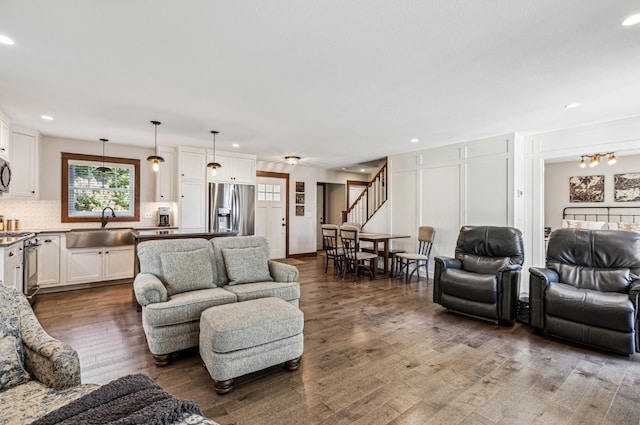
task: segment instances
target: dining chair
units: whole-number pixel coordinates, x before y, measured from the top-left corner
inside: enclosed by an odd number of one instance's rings
[[[358,227],[346,225],[343,225],[340,229],[340,234],[344,251],[343,278],[344,280],[346,277],[347,270],[353,270],[355,283],[357,279],[359,270],[364,270],[368,272],[373,280],[376,276],[376,261],[378,257],[376,254],[364,252],[360,251],[359,242],[359,235],[360,231]],[[365,263],[369,261],[369,266]]]
[[[323,224],[322,229],[323,243],[326,257],[325,268],[325,273],[327,273],[329,261],[332,259],[336,275],[337,273],[342,270],[342,266],[344,255],[344,250],[338,243],[338,234],[339,228],[337,225],[329,224]]]
[[[428,265],[431,251],[435,235],[435,229],[430,226],[420,226],[418,232],[418,252],[414,253],[399,253],[395,254],[396,268],[396,278],[399,278],[404,269],[405,283],[409,283],[414,273],[417,272],[418,282],[420,278],[420,268],[424,266],[427,284],[429,279],[429,270]],[[412,264],[415,266],[409,274],[409,269]]]

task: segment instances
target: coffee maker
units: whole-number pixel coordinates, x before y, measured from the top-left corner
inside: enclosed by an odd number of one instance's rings
[[[158,210],[158,216],[157,225],[163,227],[167,227],[171,226],[170,219],[170,208],[168,207],[160,207]]]

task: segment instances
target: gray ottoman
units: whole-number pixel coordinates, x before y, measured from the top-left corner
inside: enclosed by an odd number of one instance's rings
[[[233,387],[233,378],[237,377],[285,362],[286,370],[298,370],[300,363],[300,358],[303,352],[303,335],[304,317],[302,311],[282,299],[270,297],[217,306],[207,309],[202,313],[200,321],[199,348],[201,357],[215,384],[215,389],[218,394],[227,394]]]

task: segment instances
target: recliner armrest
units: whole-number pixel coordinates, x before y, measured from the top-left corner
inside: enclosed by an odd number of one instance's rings
[[[299,274],[298,269],[294,266],[270,260],[268,262],[270,274],[276,282],[296,282],[298,278]]]
[[[139,304],[143,306],[154,303],[165,302],[168,300],[168,296],[166,288],[157,276],[149,273],[139,273],[135,278],[133,284],[135,296]]]
[[[441,256],[439,256],[434,258],[435,262],[440,264],[443,268],[444,269],[450,268],[457,269],[461,269],[462,267],[462,262],[459,260],[454,258]]]
[[[530,275],[533,275],[547,282],[547,284],[551,282],[559,282],[559,277],[557,273],[553,270],[545,268],[534,267],[530,267],[529,270]]]
[[[629,298],[633,304],[636,311],[636,314],[638,314],[638,307],[640,303],[640,280],[635,280],[631,282],[629,292]]]
[[[551,283],[559,281],[559,275],[554,271],[549,269],[537,267],[530,267],[529,270],[530,277],[529,294],[530,316],[530,325],[544,330],[545,322],[545,309],[546,311],[544,300],[546,287]]]

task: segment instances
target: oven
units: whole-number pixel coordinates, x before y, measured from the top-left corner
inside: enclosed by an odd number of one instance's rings
[[[40,288],[38,285],[38,264],[39,248],[41,245],[37,238],[33,237],[24,241],[24,260],[23,269],[24,273],[23,278],[23,291],[31,304],[35,304],[35,297]]]

